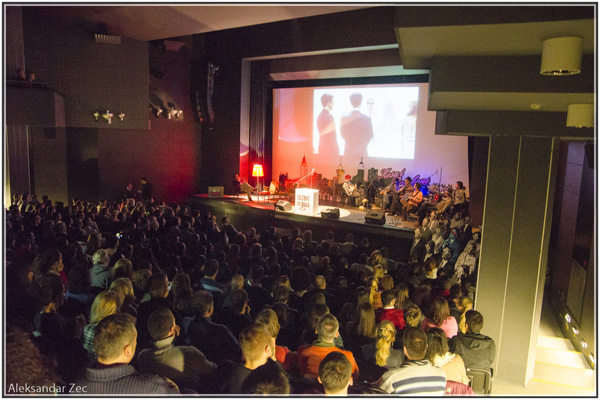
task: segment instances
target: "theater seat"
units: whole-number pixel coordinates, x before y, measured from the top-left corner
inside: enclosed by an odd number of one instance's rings
[[[485,394],[487,395],[491,393],[492,385],[492,372],[484,369],[466,368],[466,373],[470,380],[470,386],[476,394]]]

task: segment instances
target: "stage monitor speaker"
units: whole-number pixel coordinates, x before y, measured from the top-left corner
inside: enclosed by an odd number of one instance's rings
[[[385,218],[385,213],[381,212],[369,211],[365,216],[365,222],[369,224],[382,225],[384,225],[386,221]]]
[[[340,215],[340,213],[339,208],[328,208],[328,209],[321,211],[321,216],[322,218],[331,219],[339,219]]]
[[[275,203],[275,210],[280,211],[291,211],[292,209],[291,203],[288,201],[284,200],[280,200]]]

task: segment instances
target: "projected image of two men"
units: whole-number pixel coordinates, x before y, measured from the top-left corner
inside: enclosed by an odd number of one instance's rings
[[[417,121],[417,103],[419,95],[419,87],[378,87],[374,88],[340,88],[314,89],[313,114],[315,118],[313,130],[313,153],[318,161],[324,162],[343,155],[345,159],[376,158],[413,159],[415,154],[416,127]]]

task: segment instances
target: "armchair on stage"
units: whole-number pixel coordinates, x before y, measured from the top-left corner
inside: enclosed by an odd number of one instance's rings
[[[276,196],[280,199],[284,198],[288,200],[291,193],[287,191],[283,187],[283,190],[280,190],[280,185],[278,181],[271,181],[270,185],[267,190],[258,193],[260,198],[261,195],[267,199],[267,200],[275,198]]]

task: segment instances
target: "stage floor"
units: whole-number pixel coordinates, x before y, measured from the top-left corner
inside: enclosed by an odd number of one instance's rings
[[[361,210],[357,207],[347,206],[341,207],[339,203],[326,200],[319,200],[319,213],[313,218],[321,218],[321,211],[330,208],[339,208],[340,212],[339,221],[365,224],[365,216],[368,210]],[[275,203],[280,199],[266,199],[253,195],[253,201],[249,201],[244,193],[237,196],[227,195],[220,199],[221,201],[230,202],[260,209],[272,210],[275,209]],[[400,217],[395,217],[386,215],[386,221],[384,226],[392,229],[415,230],[418,224],[417,220],[402,221]],[[296,214],[294,212],[295,207],[292,202],[292,211],[276,211],[279,213]],[[199,195],[199,196],[208,198],[208,195]],[[372,211],[381,211],[374,208]]]
[[[233,225],[243,230],[254,226],[259,234],[265,229],[271,226],[286,234],[294,228],[303,230],[312,229],[316,240],[322,240],[318,237],[330,230],[334,232],[336,242],[343,242],[347,234],[353,234],[356,245],[365,237],[378,247],[389,247],[391,256],[394,260],[407,262],[417,222],[413,221],[402,221],[391,216],[385,216],[385,224],[381,225],[365,222],[366,210],[360,210],[356,207],[342,207],[329,201],[320,202],[318,215],[308,216],[297,214],[292,211],[282,211],[274,209],[277,199],[265,199],[252,196],[254,201],[249,201],[246,195],[233,196],[227,195],[221,198],[209,198],[207,194],[194,195],[190,200],[192,208],[215,215],[220,222],[220,217],[227,216]],[[321,217],[320,212],[328,208],[338,208],[340,212],[340,219],[330,219]]]

